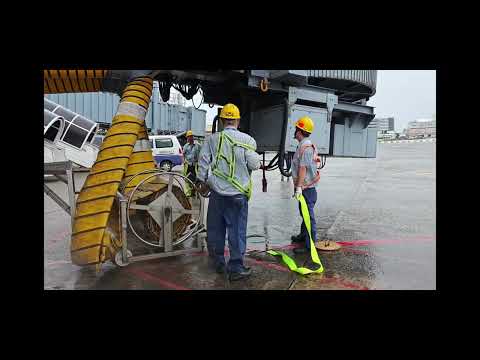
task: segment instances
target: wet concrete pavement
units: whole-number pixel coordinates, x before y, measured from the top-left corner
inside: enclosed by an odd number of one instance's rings
[[[255,172],[253,196],[249,206],[248,245],[247,266],[251,266],[254,273],[250,279],[230,283],[225,277],[214,272],[205,253],[134,263],[124,268],[118,268],[109,262],[104,264],[98,275],[94,269],[78,267],[70,263],[70,217],[44,194],[44,289],[169,289],[173,290],[198,289],[289,289],[297,290],[324,289],[364,290],[369,289],[436,289],[436,236],[435,143],[402,143],[397,144],[378,144],[377,159],[356,159],[328,158],[318,188],[318,199],[315,209],[318,239],[326,238],[342,243],[342,249],[335,252],[318,252],[326,272],[303,277],[291,272],[279,259],[254,250],[264,251],[267,238],[271,248],[280,248],[296,260],[297,265],[315,268],[306,255],[294,255],[290,243],[290,235],[298,233],[301,221],[298,211],[298,203],[292,198],[293,190],[292,181],[280,181],[279,171],[267,172],[268,192],[262,193],[261,171]],[[62,196],[66,199],[66,185],[50,180],[47,184],[57,191],[64,188]]]

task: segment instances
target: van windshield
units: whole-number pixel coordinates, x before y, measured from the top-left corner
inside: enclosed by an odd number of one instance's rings
[[[173,143],[171,139],[165,138],[167,139],[155,139],[155,144],[157,149],[160,148],[168,148],[173,147]]]
[[[91,143],[92,145],[98,147],[99,149],[103,141],[103,136],[95,136],[92,141]]]

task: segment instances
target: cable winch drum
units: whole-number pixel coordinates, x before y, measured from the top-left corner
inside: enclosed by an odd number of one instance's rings
[[[192,205],[184,192],[184,187],[181,182],[182,179],[194,186],[190,179],[178,173],[164,171],[156,169],[154,170],[147,170],[137,174],[128,182],[131,182],[135,177],[151,173],[146,177],[128,194],[127,211],[127,221],[130,229],[137,239],[146,244],[152,247],[162,248],[164,242],[162,238],[162,215],[166,201],[168,201],[172,207],[172,246],[177,246],[189,238],[197,229],[200,223],[201,211],[192,209]],[[146,218],[143,213],[140,218],[143,225],[143,230],[138,225],[139,221],[135,218],[138,210],[148,213]],[[145,192],[149,195],[144,196]],[[128,183],[123,186],[125,188]],[[156,242],[152,240],[156,238]]]

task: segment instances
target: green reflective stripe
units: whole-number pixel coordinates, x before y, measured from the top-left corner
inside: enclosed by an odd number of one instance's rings
[[[234,176],[234,173],[236,165],[236,159],[234,150],[235,148],[233,145],[231,148],[232,155],[232,159],[230,171],[230,175],[229,175],[233,180]]]
[[[228,135],[222,132],[229,142],[233,145],[239,146],[249,150],[255,151],[256,149],[250,145],[238,142],[237,142],[234,140]]]
[[[289,269],[302,275],[305,275],[313,273],[322,273],[324,270],[322,263],[320,261],[311,233],[311,227],[309,211],[304,197],[302,193],[298,199],[300,203],[301,207],[301,211],[304,222],[309,235],[310,243],[310,254],[313,262],[319,265],[319,269],[313,270],[303,267],[298,267],[293,259],[288,256],[287,254],[270,250],[266,252],[274,256],[280,256]]]
[[[234,179],[230,178],[216,169],[215,168],[212,172],[212,173],[222,179],[228,182],[238,190],[242,193],[247,196],[249,200],[251,196],[252,184],[251,178],[249,181],[249,184],[246,190],[240,183]]]
[[[218,163],[220,159],[221,155],[222,156],[224,155],[220,153],[223,143],[223,138],[221,135],[217,146],[217,153],[216,151],[217,156],[215,160],[214,168],[216,168],[218,167]]]
[[[235,153],[235,146],[237,146],[254,151],[256,150],[252,146],[234,141],[229,135],[222,131],[220,134],[220,138],[218,143],[216,157],[214,165],[212,168],[212,173],[218,177],[228,182],[238,190],[247,196],[248,200],[250,199],[252,191],[252,181],[250,176],[248,187],[244,188],[235,177],[236,160]],[[221,150],[223,150],[223,145],[224,137],[231,145],[231,157],[229,158],[222,153]],[[229,172],[227,176],[218,169],[218,164],[221,158],[227,163],[229,168]]]
[[[241,143],[237,143],[237,146],[244,148],[248,150],[256,151],[254,150],[257,150],[253,147],[249,145]]]
[[[188,174],[188,163],[186,162],[184,162],[183,173],[184,176],[187,176]],[[195,175],[196,176],[198,176],[198,163],[195,163],[194,167]]]

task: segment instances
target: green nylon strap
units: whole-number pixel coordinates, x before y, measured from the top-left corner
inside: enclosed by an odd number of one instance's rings
[[[305,199],[302,193],[298,199],[300,203],[302,216],[309,235],[310,243],[310,254],[313,262],[319,265],[319,269],[313,270],[303,267],[298,267],[293,259],[286,254],[281,252],[277,252],[272,250],[266,252],[274,256],[280,256],[289,269],[302,275],[305,275],[313,273],[322,273],[324,270],[322,263],[321,263],[311,235],[311,225],[308,207],[305,200]]]
[[[248,200],[250,199],[252,191],[252,181],[250,177],[249,181],[249,185],[245,188],[235,179],[234,175],[236,163],[236,159],[234,149],[235,145],[249,150],[255,151],[255,148],[249,145],[237,142],[228,135],[222,131],[220,134],[220,138],[218,144],[216,157],[214,165],[212,169],[212,173],[222,179],[228,182],[238,190],[242,193],[246,195]],[[223,147],[224,138],[231,144],[231,158],[227,158],[221,151]],[[218,168],[218,164],[220,159],[222,159],[228,164],[229,168],[229,172],[228,176],[220,171]]]

